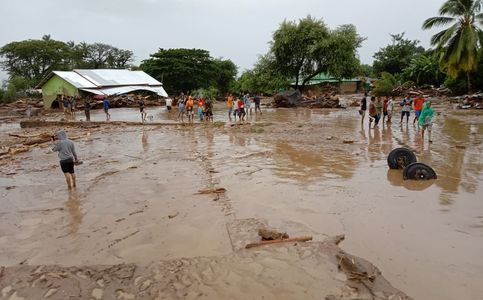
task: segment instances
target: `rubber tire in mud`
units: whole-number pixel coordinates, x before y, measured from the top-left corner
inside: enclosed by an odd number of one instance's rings
[[[430,166],[423,163],[419,163],[415,162],[405,167],[403,173],[404,180],[426,180],[437,179],[437,177],[436,173]]]
[[[402,148],[397,148],[392,150],[389,154],[387,159],[388,165],[390,169],[403,169],[407,166],[418,161],[415,154],[409,149],[401,147]]]

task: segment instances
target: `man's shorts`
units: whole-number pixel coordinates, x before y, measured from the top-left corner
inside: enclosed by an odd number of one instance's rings
[[[63,173],[67,173],[74,174],[74,163],[73,159],[68,159],[66,160],[61,160],[60,163],[61,168]]]
[[[108,108],[104,108],[104,112],[107,114],[109,109]]]
[[[194,115],[194,111],[193,108],[188,108],[187,110],[187,114],[190,115]]]
[[[144,107],[140,107],[140,112],[142,113],[144,111]]]
[[[233,109],[233,108],[230,107],[228,110],[228,112],[231,116]]]
[[[403,116],[406,115],[409,117],[410,116],[410,112],[408,111],[402,111],[401,115]]]
[[[418,117],[420,116],[421,112],[421,110],[415,110],[415,116]]]

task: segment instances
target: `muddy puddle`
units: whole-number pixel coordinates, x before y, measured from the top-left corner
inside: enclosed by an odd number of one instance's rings
[[[48,148],[36,148],[29,152],[17,155],[15,161],[1,167],[0,266],[55,264],[70,266],[127,263],[146,265],[154,261],[204,256],[221,256],[233,253],[233,241],[226,225],[238,219],[258,218],[294,236],[311,235],[318,241],[340,234],[347,236],[340,248],[373,262],[394,286],[416,299],[479,299],[483,293],[483,212],[482,155],[483,129],[482,114],[455,113],[436,106],[441,112],[433,128],[433,143],[421,142],[417,126],[400,124],[397,116],[392,125],[369,130],[366,122],[362,127],[356,109],[340,110],[279,109],[265,111],[262,117],[251,117],[252,125],[231,125],[222,107],[216,110],[215,119],[228,122],[224,127],[122,127],[104,131],[100,129],[75,142],[84,164],[78,167],[78,189],[67,191],[55,154],[47,153]],[[402,171],[388,170],[386,159],[390,150],[402,146],[414,149],[419,161],[430,164],[438,174],[438,180],[423,182],[403,181]],[[138,120],[136,109],[115,109],[111,120]],[[151,112],[161,120],[176,120],[176,113],[159,108]],[[225,194],[199,194],[200,189],[225,188]],[[104,114],[100,111],[92,114],[94,119],[103,120]],[[289,268],[294,262],[284,262]]]

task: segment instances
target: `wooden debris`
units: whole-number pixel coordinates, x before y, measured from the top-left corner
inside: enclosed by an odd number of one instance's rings
[[[169,220],[170,219],[177,217],[179,214],[179,212],[174,213],[176,214],[168,215]]]
[[[221,194],[226,192],[226,189],[224,188],[216,188],[212,189],[207,189],[199,190],[197,194]]]
[[[312,240],[314,238],[311,236],[305,236],[301,237],[289,238],[286,239],[276,240],[262,241],[254,243],[247,244],[245,247],[247,249],[265,245],[275,244],[289,242],[304,242]]]

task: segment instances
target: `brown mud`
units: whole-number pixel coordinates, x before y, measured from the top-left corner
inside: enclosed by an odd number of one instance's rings
[[[433,144],[421,141],[417,126],[400,124],[397,116],[392,125],[369,130],[366,122],[362,127],[356,109],[338,110],[282,109],[264,111],[263,117],[249,117],[250,124],[232,126],[222,106],[216,108],[215,119],[227,123],[221,126],[158,126],[100,125],[90,128],[70,126],[65,129],[76,138],[77,151],[84,164],[78,167],[78,189],[68,192],[59,169],[56,155],[48,151],[49,143],[33,144],[26,152],[13,154],[0,161],[0,192],[3,198],[0,213],[0,265],[4,266],[0,280],[0,298],[31,297],[40,290],[53,298],[66,299],[63,288],[83,297],[128,299],[135,295],[164,295],[168,298],[244,299],[261,295],[266,298],[299,299],[353,299],[359,291],[359,299],[397,299],[405,295],[385,285],[383,289],[367,287],[378,273],[361,260],[362,268],[351,269],[352,258],[333,244],[320,243],[329,237],[345,233],[346,240],[339,247],[373,262],[393,286],[416,299],[478,299],[482,294],[483,267],[482,160],[483,124],[480,112],[453,111],[450,107],[435,106],[439,114],[433,129]],[[392,149],[401,146],[412,148],[420,161],[430,164],[438,174],[438,180],[421,182],[403,181],[401,171],[387,169],[386,156]],[[258,227],[245,220],[262,221],[293,237],[311,235],[315,242],[273,245],[243,250],[247,243],[256,241]],[[12,126],[1,130],[2,146],[14,147],[34,135],[53,132],[61,126],[23,129]],[[155,117],[165,122],[175,122],[176,112],[158,111]],[[133,108],[130,118],[118,121],[136,121],[139,116]],[[134,276],[115,275],[118,269]]]

